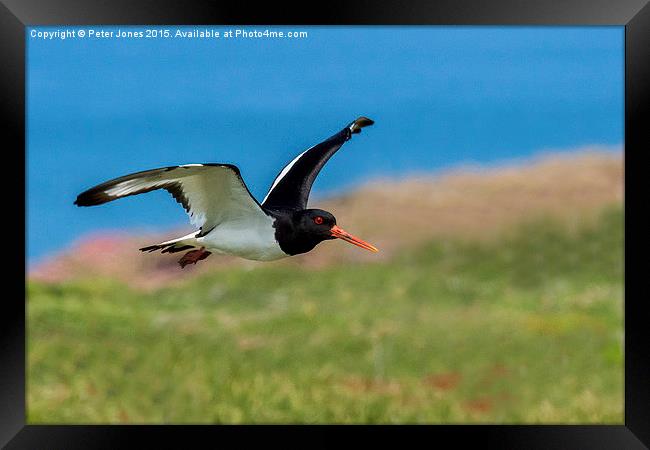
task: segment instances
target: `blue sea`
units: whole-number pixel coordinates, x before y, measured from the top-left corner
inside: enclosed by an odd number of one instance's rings
[[[226,162],[238,165],[253,194],[261,200],[280,169],[298,153],[333,134],[362,114],[377,122],[347,143],[322,171],[313,189],[319,197],[346,190],[375,177],[401,177],[467,163],[492,164],[549,150],[566,150],[587,145],[622,145],[624,128],[624,27],[228,27],[167,27],[171,36],[138,37],[147,27],[40,27],[27,29],[27,258],[31,263],[87,234],[104,230],[142,229],[157,230],[185,224],[185,212],[164,192],[156,192],[93,208],[78,208],[72,204],[79,192],[108,179],[144,169],[187,163]],[[307,31],[307,37],[289,38],[262,37],[206,38],[192,37],[195,29],[223,32],[233,30]],[[45,32],[75,31],[75,37],[38,38]],[[177,29],[191,37],[173,37]],[[119,29],[132,37],[117,37]]]

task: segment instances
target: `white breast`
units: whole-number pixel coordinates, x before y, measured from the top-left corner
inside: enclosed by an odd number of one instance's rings
[[[248,259],[266,261],[275,260],[289,256],[282,251],[275,238],[275,229],[273,225],[274,218],[261,214],[254,222],[249,221],[243,222],[228,222],[217,226],[205,236],[196,240],[208,250],[217,253],[233,255]]]

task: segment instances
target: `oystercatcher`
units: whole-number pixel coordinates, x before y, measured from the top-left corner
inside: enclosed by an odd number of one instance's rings
[[[261,204],[252,196],[235,165],[214,163],[181,165],[138,172],[108,181],[79,194],[74,203],[79,206],[99,205],[120,198],[164,188],[185,208],[192,224],[200,229],[185,236],[139,249],[150,252],[159,250],[163,253],[173,253],[189,250],[179,261],[181,267],[203,260],[213,253],[235,255],[246,259],[268,261],[308,252],[322,241],[338,238],[370,251],[377,252],[375,247],[341,229],[332,213],[318,209],[307,209],[307,201],[314,180],[327,161],[341,146],[364,127],[372,125],[373,121],[365,117],[360,117],[333,136],[301,153],[282,169]]]

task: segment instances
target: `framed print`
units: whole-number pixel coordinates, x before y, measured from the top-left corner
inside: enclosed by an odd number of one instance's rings
[[[209,442],[258,434],[281,438],[294,432],[298,439],[354,431],[402,440],[408,435],[499,448],[645,448],[648,444],[648,352],[640,288],[638,196],[634,183],[641,181],[642,115],[647,108],[649,6],[643,0],[618,3],[484,2],[329,3],[309,12],[268,5],[254,8],[197,1],[180,6],[166,2],[4,1],[0,9],[4,63],[2,79],[8,186],[24,186],[24,195],[4,195],[7,210],[23,212],[5,220],[25,227],[8,239],[20,256],[25,283],[7,298],[2,330],[2,443],[9,448],[127,447],[137,436],[167,447],[198,436]],[[18,276],[7,276],[6,285],[18,286]]]

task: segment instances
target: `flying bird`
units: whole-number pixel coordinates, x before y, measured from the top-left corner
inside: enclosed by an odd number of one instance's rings
[[[361,116],[336,134],[298,155],[281,170],[261,204],[253,197],[242,178],[240,171],[235,165],[215,163],[181,165],[143,171],[120,177],[98,185],[78,195],[74,204],[81,206],[99,205],[121,198],[161,189],[167,190],[188,214],[191,224],[199,229],[185,236],[141,248],[140,251],[172,253],[188,250],[179,261],[181,267],[203,260],[212,253],[233,255],[252,260],[269,261],[308,252],[321,242],[338,238],[372,252],[378,252],[376,247],[348,233],[338,226],[336,219],[331,213],[320,209],[307,209],[307,203],[312,185],[319,172],[334,153],[355,134],[360,133],[362,128],[374,124],[371,119]]]

